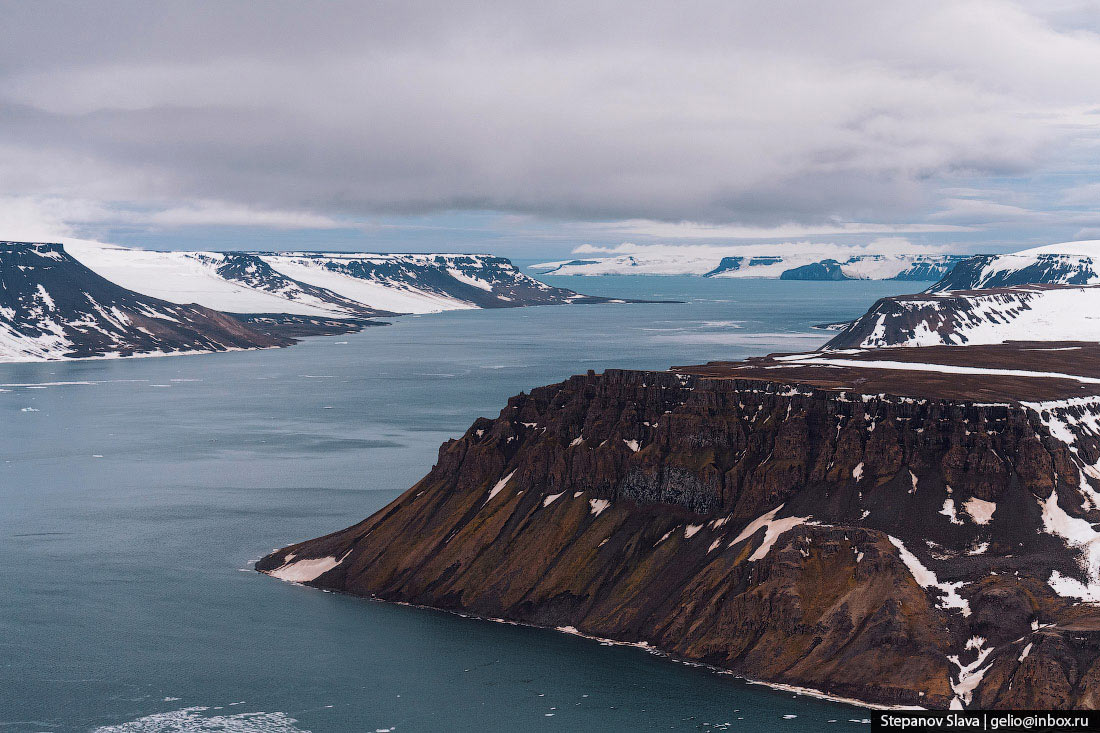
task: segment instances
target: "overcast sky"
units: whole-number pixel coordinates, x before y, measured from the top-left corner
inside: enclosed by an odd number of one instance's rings
[[[1074,0],[741,1],[646,3],[184,2],[0,2],[0,239],[90,238],[142,246],[491,251],[518,257],[553,258],[583,246],[812,242],[865,245],[877,239],[965,251],[1001,251],[1039,243],[1100,236],[1100,3]]]

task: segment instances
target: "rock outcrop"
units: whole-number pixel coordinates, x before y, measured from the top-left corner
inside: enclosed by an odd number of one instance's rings
[[[444,444],[430,473],[386,508],[350,528],[275,551],[256,566],[276,577],[348,593],[569,630],[624,642],[644,642],[681,659],[707,663],[756,680],[807,687],[872,703],[932,707],[1094,707],[1100,664],[1100,610],[1084,601],[1100,599],[1099,535],[1091,527],[1099,519],[1100,399],[1074,396],[1041,404],[939,397],[934,386],[916,396],[863,395],[834,385],[731,376],[701,368],[662,373],[618,371],[576,377],[514,397],[496,419],[478,419],[462,437]]]

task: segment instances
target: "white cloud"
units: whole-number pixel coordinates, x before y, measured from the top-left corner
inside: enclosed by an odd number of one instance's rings
[[[330,217],[307,212],[265,210],[213,201],[199,201],[192,205],[162,208],[138,209],[111,206],[94,200],[58,197],[0,196],[0,236],[8,240],[53,241],[80,238],[89,225],[116,226],[153,230],[165,228],[234,226],[273,229],[336,229],[358,226],[353,222],[340,221]]]
[[[956,0],[808,3],[798,0],[576,5],[562,3],[241,5],[174,2],[169,6],[114,0],[107,5],[11,4],[0,33],[0,196],[91,202],[105,211],[100,221],[151,227],[218,225],[295,229],[336,227],[378,216],[485,210],[585,223],[592,236],[703,240],[949,233],[1072,220],[1029,215],[1043,206],[981,194],[1016,176],[1049,175],[1047,187],[1092,185],[1080,162],[1093,159],[1100,140],[1099,18],[1080,3]],[[54,211],[62,223],[88,221],[89,213]]]
[[[244,206],[214,202],[203,202],[197,205],[175,207],[146,214],[130,213],[120,215],[120,219],[133,223],[146,223],[153,226],[170,227],[197,226],[241,226],[280,229],[330,229],[355,226],[348,222],[340,222],[331,217],[302,211],[280,211],[256,209]]]
[[[28,197],[0,196],[0,239],[22,241],[55,242],[75,236],[75,231],[68,222],[79,219],[87,221],[97,218],[103,210],[94,202]]]
[[[817,225],[805,225],[791,223],[768,227],[713,224],[694,222],[666,222],[647,220],[628,220],[613,222],[584,222],[576,224],[576,228],[628,236],[643,236],[667,239],[778,239],[830,235],[859,235],[889,233],[934,233],[974,231],[971,227],[955,225],[918,223],[896,225],[852,222],[835,222]]]
[[[981,199],[956,198],[945,200],[942,204],[945,208],[930,215],[930,219],[937,221],[956,222],[963,224],[976,225],[1005,222],[1034,220],[1040,213],[1023,207]]]
[[[1069,205],[1086,205],[1095,207],[1100,205],[1100,183],[1089,183],[1072,187],[1064,191],[1062,198],[1062,203]]]

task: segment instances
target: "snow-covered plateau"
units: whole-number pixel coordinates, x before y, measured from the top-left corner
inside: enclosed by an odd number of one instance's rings
[[[1100,239],[1042,246],[1009,254],[991,255],[977,255],[960,263],[929,289],[935,292],[996,288],[1027,284],[1052,284],[1083,285],[1100,284]]]
[[[926,254],[863,254],[844,257],[824,252],[804,251],[773,255],[701,255],[689,250],[674,253],[664,249],[653,253],[643,252],[606,257],[595,257],[543,263],[531,267],[541,274],[566,275],[688,275],[727,278],[762,278],[804,280],[890,279],[912,281],[937,281],[966,256]]]
[[[826,349],[998,344],[1013,341],[1100,341],[1100,239],[1047,245],[1010,254],[973,256],[961,262],[923,293],[882,298],[863,316],[850,323],[827,344]]]
[[[370,317],[460,309],[501,308],[541,305],[617,302],[550,286],[520,272],[509,260],[489,255],[436,254],[290,253],[151,251],[84,242],[58,243],[0,242],[0,362],[193,353],[290,345],[299,336],[353,331],[379,323]]]
[[[74,258],[102,276],[130,290],[176,303],[197,303],[221,311],[235,313],[286,313],[314,316],[354,316],[399,313],[425,313],[459,309],[566,303],[584,298],[571,291],[552,287],[523,274],[505,258],[475,254],[380,254],[362,253],[154,251],[84,243],[65,245]]]
[[[1009,341],[1100,341],[1100,286],[1025,286],[964,293],[946,292],[882,298],[865,315],[854,321],[828,343],[829,349],[911,346],[999,344]]]

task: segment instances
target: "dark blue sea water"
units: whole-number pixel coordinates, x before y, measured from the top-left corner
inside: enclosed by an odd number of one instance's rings
[[[276,581],[250,571],[251,562],[276,547],[348,526],[380,508],[428,471],[441,441],[460,435],[476,416],[495,416],[509,395],[589,369],[621,367],[655,368],[817,346],[829,336],[809,325],[857,316],[878,296],[913,290],[912,284],[876,282],[815,283],[619,277],[550,279],[593,294],[684,299],[684,304],[583,306],[456,312],[409,318],[356,335],[315,338],[289,349],[201,356],[0,366],[0,733],[47,731],[394,731],[779,731],[866,730],[867,710],[769,690],[631,648],[613,647],[551,631],[522,628],[351,598]]]

